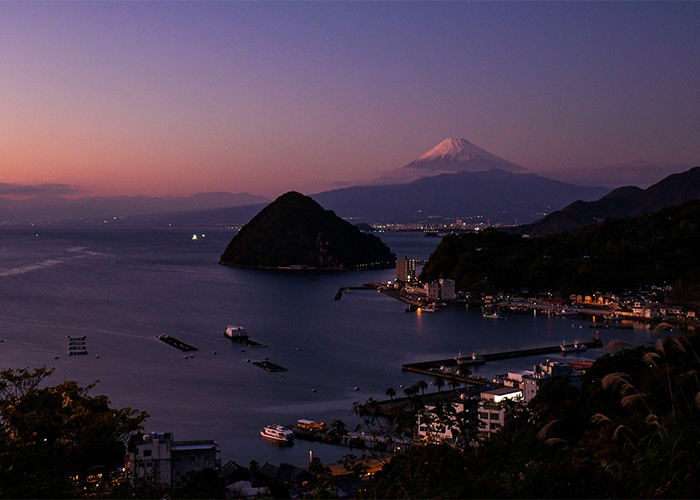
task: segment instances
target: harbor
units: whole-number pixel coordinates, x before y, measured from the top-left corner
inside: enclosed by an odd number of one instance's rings
[[[469,365],[468,361],[472,360],[473,365],[476,361],[472,357],[462,358],[458,357],[406,364],[402,365],[402,370],[422,374],[451,379],[454,378],[461,382],[479,386],[489,385],[489,382],[479,378],[470,378],[468,375],[460,373],[459,366]],[[558,353],[565,353],[564,344],[554,346],[550,346],[520,350],[506,351],[481,355],[476,358],[480,361],[484,363],[492,361]],[[587,342],[581,342],[576,345],[582,346],[580,350],[597,348],[602,347],[602,342],[598,336]],[[467,361],[466,364],[461,360]]]

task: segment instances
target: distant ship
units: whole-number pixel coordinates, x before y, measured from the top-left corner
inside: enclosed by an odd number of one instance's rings
[[[260,435],[265,438],[275,441],[284,442],[292,442],[294,438],[294,432],[280,425],[269,425],[260,431]]]

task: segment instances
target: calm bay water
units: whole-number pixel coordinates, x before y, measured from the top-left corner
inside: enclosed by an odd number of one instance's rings
[[[401,371],[401,363],[456,356],[459,351],[490,352],[558,344],[565,340],[587,340],[593,332],[584,320],[513,315],[500,322],[459,306],[433,314],[405,314],[405,305],[376,292],[356,291],[334,302],[338,287],[394,279],[394,270],[331,274],[244,270],[218,265],[218,259],[234,233],[223,229],[198,230],[199,240],[192,241],[193,229],[136,229],[132,228],[54,229],[0,229],[0,340],[0,368],[49,366],[56,369],[48,384],[72,379],[84,384],[100,380],[92,394],[107,394],[115,407],[128,406],[148,411],[147,431],[173,431],[177,440],[214,439],[221,445],[223,460],[307,464],[310,449],[325,462],[332,462],[349,450],[315,443],[299,442],[284,448],[260,439],[258,430],[270,423],[292,424],[302,417],[329,422],[339,418],[348,421],[353,402],[384,398],[387,387],[410,386],[422,377]],[[399,257],[426,258],[440,241],[417,233],[385,233],[380,236]],[[245,349],[222,336],[226,324],[243,324],[253,339],[270,346],[263,349]],[[480,369],[485,376],[528,368],[545,357],[493,362]],[[638,325],[633,331],[604,331],[604,343],[615,338],[638,344],[656,340],[651,331]],[[192,357],[155,339],[167,333],[199,348]],[[90,356],[67,356],[67,338],[86,335]],[[247,362],[266,358],[289,369],[283,373],[269,373]],[[582,354],[583,359],[603,354],[603,349]]]

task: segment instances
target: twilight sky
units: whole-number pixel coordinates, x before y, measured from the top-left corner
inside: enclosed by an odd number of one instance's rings
[[[17,2],[0,2],[0,183],[27,188],[44,184],[89,195],[188,195],[206,191],[249,192],[273,197],[292,188],[308,194],[343,185],[365,183],[410,162],[447,137],[462,137],[497,155],[537,173],[582,184],[618,185],[632,183],[644,186],[670,173],[700,164],[700,2],[142,2]]]

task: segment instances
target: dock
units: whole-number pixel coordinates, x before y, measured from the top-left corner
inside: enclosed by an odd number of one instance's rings
[[[458,373],[443,373],[442,368],[453,368],[459,366],[456,358],[444,359],[422,362],[406,364],[402,365],[402,370],[450,379],[454,377],[461,381],[476,385],[486,385],[485,381],[478,379],[472,379],[462,376]],[[487,354],[480,355],[485,362],[548,354],[562,353],[561,346],[556,346],[535,348]],[[589,349],[602,347],[602,342],[599,338],[595,338],[590,341],[580,343]]]
[[[179,340],[169,335],[160,335],[156,337],[156,338],[167,344],[180,350],[187,352],[198,351],[197,348]]]
[[[255,361],[251,363],[256,366],[257,366],[266,370],[270,372],[282,372],[289,371],[285,367],[278,365],[267,360],[261,361]]]
[[[340,287],[337,292],[335,296],[334,300],[338,301],[342,298],[343,294],[353,290],[360,290],[364,291],[371,290],[375,290],[378,284],[365,284],[358,287]]]

